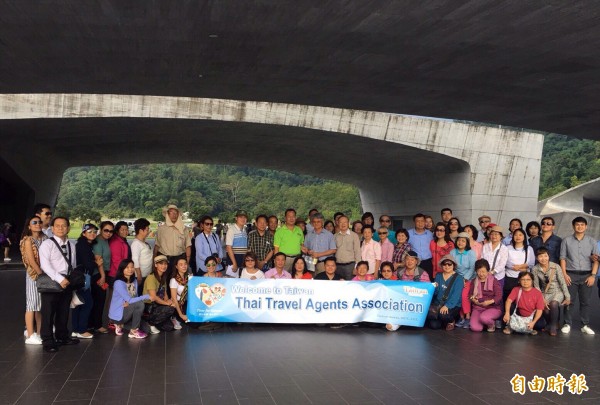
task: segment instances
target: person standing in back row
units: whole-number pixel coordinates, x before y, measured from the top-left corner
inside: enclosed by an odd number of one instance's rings
[[[163,214],[165,218],[165,223],[159,226],[157,230],[154,249],[154,256],[163,255],[167,257],[169,262],[169,269],[166,274],[170,274],[170,270],[175,266],[177,259],[184,257],[189,264],[191,252],[191,237],[185,228],[179,209],[176,205],[172,204],[163,209]]]
[[[285,224],[275,232],[274,241],[274,253],[284,253],[286,257],[285,269],[289,272],[291,269],[295,257],[301,254],[301,248],[304,242],[304,234],[300,227],[296,226],[296,211],[292,207],[285,210]]]

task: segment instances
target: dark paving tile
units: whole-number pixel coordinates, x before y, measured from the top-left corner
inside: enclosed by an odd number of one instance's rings
[[[88,404],[92,398],[98,384],[98,380],[85,380],[71,381],[69,380],[60,391],[55,401],[85,400],[88,400]]]
[[[233,390],[216,390],[214,391],[202,391],[201,395],[202,405],[238,405],[238,400]]]
[[[130,396],[129,399],[128,405],[140,405],[159,404],[163,403],[162,396],[152,395],[137,395],[135,396]]]
[[[345,399],[336,392],[320,392],[318,393],[308,393],[306,394],[312,404],[319,405],[328,405],[349,404]]]
[[[200,392],[198,388],[197,384],[183,383],[177,383],[173,384],[166,384],[166,400],[167,404],[182,404],[201,403]]]
[[[114,388],[99,388],[95,391],[93,399],[91,403],[93,405],[127,405],[129,398],[129,394],[130,390],[129,387],[125,388]]]
[[[324,381],[319,375],[303,374],[293,375],[292,379],[304,393],[317,393],[334,392],[334,388],[326,381]]]
[[[395,388],[391,389],[371,390],[369,391],[380,401],[385,404],[417,404],[417,401],[411,398],[403,392]]]
[[[18,405],[49,405],[53,403],[55,395],[51,395],[47,392],[26,392],[21,396],[16,403]]]
[[[243,398],[239,398],[239,404],[242,405],[274,405],[275,403],[271,396],[267,396],[265,397],[261,397]]]
[[[104,371],[106,366],[106,362],[100,362],[88,363],[80,362],[73,370],[69,380],[77,380],[100,379]]]
[[[277,386],[275,387],[270,387],[269,391],[274,400],[278,405],[287,404],[293,405],[296,404],[310,404],[310,401],[306,395],[301,389],[296,386]]]
[[[54,374],[40,374],[31,384],[27,389],[27,393],[40,392],[49,392],[57,394],[61,389],[67,380],[70,374],[68,373],[58,373]]]

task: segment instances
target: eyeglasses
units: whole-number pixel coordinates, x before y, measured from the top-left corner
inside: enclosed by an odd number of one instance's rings
[[[554,224],[551,222],[542,222],[541,225],[553,226]]]
[[[244,260],[246,261],[244,262],[254,262],[255,260],[250,258],[248,258]]]
[[[103,229],[102,232],[107,233],[114,233],[114,230],[108,229]]]
[[[488,220],[483,220],[478,222],[481,224],[485,223],[489,223],[492,221]]]
[[[450,222],[449,225],[458,225],[458,223],[456,222]]]
[[[379,222],[385,223],[389,223],[392,221],[388,219],[384,219]]]
[[[208,225],[211,226],[214,224],[211,222],[205,222],[204,225]]]
[[[378,232],[379,235],[386,235],[389,233],[387,232]]]
[[[446,262],[442,263],[442,266],[445,267],[449,266],[453,266],[453,263],[449,262]]]
[[[44,213],[44,215],[49,216],[53,215],[52,214],[52,212],[50,211],[48,211]]]
[[[89,229],[85,231],[85,233],[92,234],[97,234],[97,230],[91,229]]]
[[[42,221],[39,221],[35,220],[30,222],[31,225],[35,225],[42,224]]]
[[[205,267],[216,267],[216,263],[209,263],[205,265],[207,266]]]

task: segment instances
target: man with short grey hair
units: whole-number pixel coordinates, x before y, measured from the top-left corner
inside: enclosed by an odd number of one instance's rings
[[[335,235],[336,249],[336,264],[337,266],[336,273],[345,280],[351,280],[352,278],[356,263],[361,260],[361,252],[360,241],[358,235],[349,229],[349,219],[344,214],[338,218],[339,230]]]
[[[334,255],[336,252],[336,245],[333,234],[327,230],[323,228],[324,222],[324,216],[320,213],[316,212],[311,218],[312,230],[307,233],[304,243],[301,249],[304,254],[311,257],[315,266],[315,275],[324,271],[324,260],[328,257]]]

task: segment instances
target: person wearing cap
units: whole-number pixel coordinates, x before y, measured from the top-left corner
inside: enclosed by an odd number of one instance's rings
[[[83,225],[81,234],[76,243],[76,261],[81,266],[86,277],[86,282],[84,287],[76,291],[77,296],[83,301],[83,304],[77,306],[72,309],[71,316],[73,336],[82,339],[89,339],[93,338],[93,334],[87,331],[90,314],[94,305],[104,307],[104,301],[94,303],[91,291],[91,277],[100,272],[104,272],[102,259],[96,259],[92,247],[96,242],[96,237],[99,229],[93,224],[87,223]]]
[[[439,329],[443,327],[448,331],[453,330],[461,308],[461,296],[464,285],[464,281],[463,277],[456,273],[457,262],[452,255],[446,255],[438,262],[443,271],[437,274],[434,281],[435,288],[430,310],[427,316],[429,327],[433,329]]]
[[[455,326],[468,329],[470,325],[471,307],[468,293],[471,286],[471,283],[475,276],[475,267],[476,257],[475,253],[470,246],[470,236],[467,232],[462,232],[457,235],[455,244],[457,245],[450,253],[455,259],[457,263],[456,272],[463,277],[465,281],[461,297],[461,308],[460,319]]]
[[[300,227],[296,226],[296,211],[292,207],[285,210],[285,224],[275,232],[274,241],[274,252],[277,253],[281,252],[286,255],[285,269],[289,272],[291,269],[295,257],[301,254],[301,249],[304,242],[304,234]]]
[[[397,279],[403,281],[431,282],[431,280],[427,272],[419,266],[420,262],[418,255],[415,251],[410,250],[405,253],[404,261],[405,267],[398,270]]]
[[[158,227],[155,240],[154,252],[154,256],[163,255],[167,257],[169,262],[169,267],[173,268],[178,258],[183,257],[189,264],[191,253],[191,237],[184,226],[180,211],[176,205],[172,204],[163,209],[163,214],[166,222]]]
[[[483,215],[478,218],[478,222],[480,226],[480,232],[479,230],[477,241],[480,242],[484,242],[487,232],[487,228],[490,226],[491,222],[491,217],[487,215]]]
[[[236,273],[239,279],[240,272],[244,265],[244,257],[248,250],[248,237],[245,226],[248,219],[248,214],[243,209],[236,212],[234,225],[228,228],[225,241],[227,254],[230,265],[233,272]]]
[[[489,229],[489,236],[490,240],[484,244],[482,251],[482,258],[487,260],[490,264],[491,272],[503,288],[504,285],[505,271],[506,264],[508,257],[508,249],[502,242],[504,231],[502,227],[495,225]]]
[[[173,330],[173,325],[171,318],[175,313],[175,308],[173,303],[167,294],[167,270],[169,267],[169,259],[164,255],[159,255],[154,258],[154,268],[153,273],[148,276],[145,281],[142,295],[151,297],[145,301],[149,310],[145,311],[148,315],[145,319],[150,326],[150,334],[158,334],[162,330]],[[168,328],[164,325],[168,325]]]

